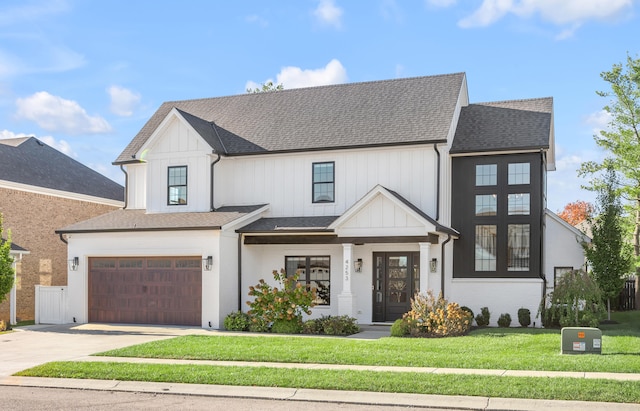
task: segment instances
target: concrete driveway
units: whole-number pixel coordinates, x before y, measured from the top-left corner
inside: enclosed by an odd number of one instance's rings
[[[99,352],[152,341],[170,338],[181,335],[198,334],[206,334],[211,335],[212,332],[201,328],[196,328],[165,326],[115,325],[103,324],[67,324],[65,325],[40,325],[17,328],[14,332],[0,335],[0,379],[9,376],[14,373],[46,362],[71,360]]]

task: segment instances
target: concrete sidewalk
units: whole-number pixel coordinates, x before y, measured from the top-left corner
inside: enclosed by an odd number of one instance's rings
[[[81,325],[33,326],[0,336],[4,348],[0,353],[0,385],[32,387],[86,389],[113,391],[267,399],[328,402],[332,403],[371,404],[416,407],[449,408],[475,410],[537,410],[541,409],[558,410],[639,410],[639,404],[627,404],[478,397],[320,390],[286,388],[218,386],[213,385],[116,381],[18,377],[10,375],[18,371],[51,361],[77,361],[182,364],[257,367],[268,367],[340,370],[345,369],[373,371],[408,372],[488,375],[520,377],[525,376],[552,378],[556,377],[595,378],[614,380],[640,381],[640,374],[526,371],[401,367],[364,366],[223,361],[198,361],[132,358],[92,357],[93,353],[121,347],[183,335],[239,335],[222,331],[214,331],[198,328],[95,324]],[[346,338],[375,339],[390,335],[387,326],[366,326],[362,332]]]

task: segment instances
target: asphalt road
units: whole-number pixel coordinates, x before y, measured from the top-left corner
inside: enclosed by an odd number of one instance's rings
[[[286,400],[271,400],[211,397],[165,394],[156,394],[83,390],[3,386],[0,390],[1,398],[0,409],[5,410],[27,411],[40,410],[93,410],[102,411],[133,410],[214,410],[237,411],[243,410],[280,411],[296,410],[315,411],[340,410],[351,411],[395,411],[417,408],[336,403],[305,402]],[[422,410],[436,410],[429,408],[418,408]]]

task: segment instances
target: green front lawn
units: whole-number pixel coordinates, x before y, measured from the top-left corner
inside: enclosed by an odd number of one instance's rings
[[[560,355],[560,330],[552,330],[525,328],[492,328],[478,329],[463,337],[427,339],[397,338],[388,337],[377,340],[363,340],[339,338],[317,338],[301,336],[248,336],[240,334],[236,336],[186,336],[143,344],[97,354],[105,356],[210,360],[340,364],[454,368],[483,368],[490,369],[636,373],[640,371],[640,328],[634,330],[625,324],[607,326],[603,333],[603,355]],[[637,328],[640,323],[640,312],[636,312]]]
[[[23,376],[62,378],[98,379],[128,381],[143,381],[206,384],[300,388],[423,394],[480,396],[514,398],[640,403],[640,382],[562,378],[508,377],[490,376],[430,374],[405,372],[379,372],[344,370],[283,369],[264,367],[235,367],[192,365],[174,365],[111,363],[58,362],[43,365],[15,374]]]

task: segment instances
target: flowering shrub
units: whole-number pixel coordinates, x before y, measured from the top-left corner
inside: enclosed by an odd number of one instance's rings
[[[292,321],[301,324],[303,313],[311,314],[310,308],[316,304],[314,302],[316,294],[315,288],[309,290],[301,284],[297,282],[298,274],[288,278],[284,269],[279,272],[274,269],[273,274],[274,279],[279,283],[280,287],[273,287],[261,279],[257,285],[250,287],[249,295],[254,297],[253,301],[246,302],[250,307],[248,313],[253,323],[273,324],[276,321]]]
[[[457,303],[449,302],[440,295],[435,299],[432,291],[428,291],[426,295],[417,293],[411,301],[411,310],[402,317],[406,327],[399,327],[399,329],[408,330],[408,334],[415,337],[436,337],[457,336],[466,334],[470,330],[472,319],[472,315],[468,312],[460,308]]]

